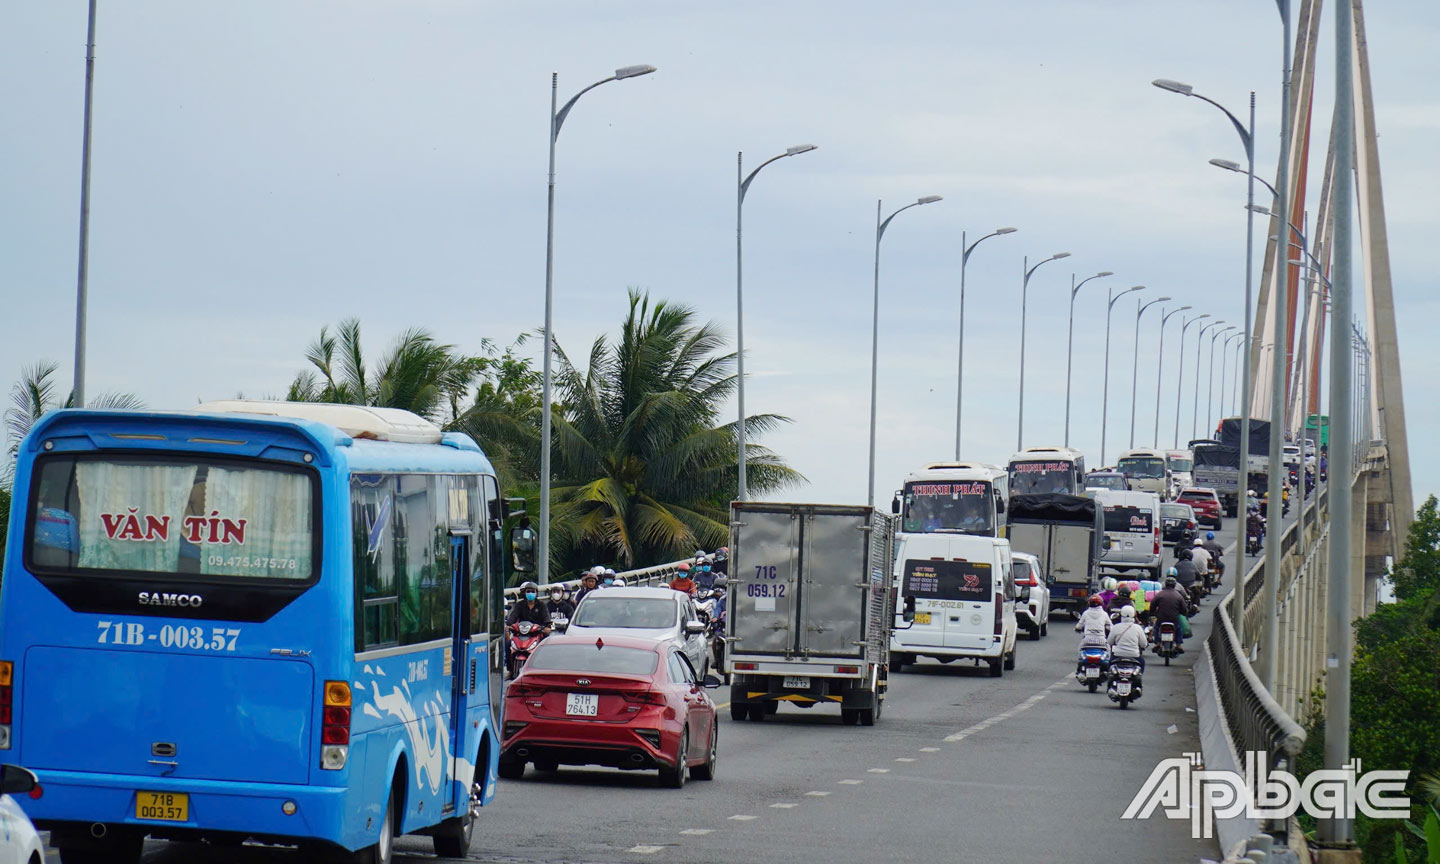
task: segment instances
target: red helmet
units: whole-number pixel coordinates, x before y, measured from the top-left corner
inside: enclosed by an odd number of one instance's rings
[[[690,564],[687,562],[681,562],[676,568],[682,573],[687,573],[690,569]]]
[[[1101,598],[1097,595],[1091,595],[1088,601],[1088,605],[1093,606],[1101,606],[1102,602]]]

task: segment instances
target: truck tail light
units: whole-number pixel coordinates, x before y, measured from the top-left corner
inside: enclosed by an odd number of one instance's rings
[[[738,671],[753,671],[757,669],[757,664],[753,662],[736,662],[734,665],[734,669]]]
[[[348,683],[343,681],[325,681],[324,686],[324,702],[322,718],[322,733],[321,768],[325,770],[342,770],[348,761],[348,746],[350,741],[352,696]]]
[[[836,666],[835,670],[837,674],[849,674],[851,675],[858,674],[860,670],[858,666]]]

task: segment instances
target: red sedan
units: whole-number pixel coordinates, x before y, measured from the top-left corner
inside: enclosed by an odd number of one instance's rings
[[[1222,507],[1215,490],[1208,488],[1190,487],[1182,490],[1176,499],[1177,503],[1185,504],[1191,506],[1200,522],[1218,530],[1222,527]]]
[[[506,692],[499,772],[502,778],[519,779],[530,761],[541,771],[555,771],[559,765],[600,765],[632,770],[658,769],[662,785],[680,789],[691,775],[700,780],[712,780],[716,769],[718,732],[716,708],[705,688],[720,686],[712,676],[700,681],[687,657],[672,644],[641,638],[615,636],[601,638],[555,635],[541,643]]]

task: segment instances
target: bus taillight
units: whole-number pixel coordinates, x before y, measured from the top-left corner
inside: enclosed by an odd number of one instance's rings
[[[350,687],[346,681],[326,681],[324,687],[324,704],[323,711],[321,768],[327,770],[340,770],[344,768],[348,759],[348,746],[350,738],[351,705],[352,701]]]
[[[13,664],[9,661],[0,661],[0,749],[8,750],[11,746],[11,731],[13,700]]]

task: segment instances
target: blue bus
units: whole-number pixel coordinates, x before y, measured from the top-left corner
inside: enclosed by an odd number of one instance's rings
[[[33,769],[44,794],[21,804],[66,862],[137,861],[145,837],[236,844],[249,840],[304,847],[317,857],[385,864],[400,833],[432,834],[437,855],[463,856],[479,809],[493,798],[497,777],[504,569],[517,564],[504,531],[507,508],[489,460],[474,441],[407,412],[352,406],[233,401],[172,413],[65,410],[44,417],[20,446],[0,608],[0,752],[0,759]]]

